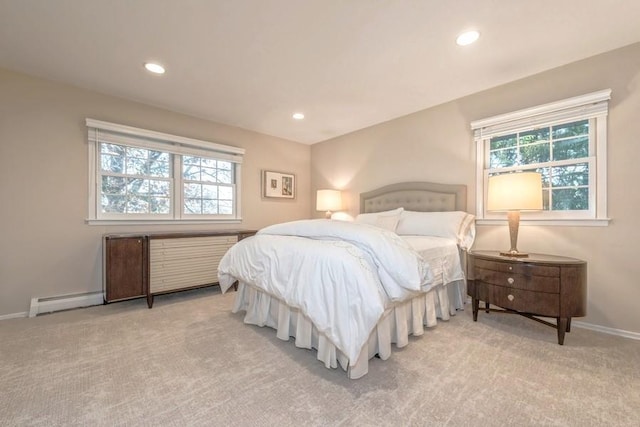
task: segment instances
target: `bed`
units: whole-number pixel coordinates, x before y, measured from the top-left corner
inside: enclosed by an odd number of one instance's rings
[[[393,343],[400,348],[408,344],[410,335],[423,335],[425,327],[433,327],[441,320],[447,320],[463,307],[466,293],[465,270],[465,250],[471,246],[475,234],[474,217],[466,212],[466,186],[411,182],[386,186],[360,195],[360,213],[353,223],[331,220],[305,220],[265,227],[254,236],[240,242],[227,252],[219,266],[219,278],[223,293],[236,284],[237,289],[232,312],[245,312],[244,323],[272,327],[281,340],[294,339],[296,347],[316,350],[317,358],[328,368],[342,368],[352,380],[368,374],[368,362],[374,355],[385,361],[391,356]]]

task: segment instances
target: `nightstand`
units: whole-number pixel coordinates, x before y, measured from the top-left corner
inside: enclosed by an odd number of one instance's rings
[[[587,265],[585,261],[572,258],[541,254],[531,254],[524,258],[515,258],[501,255],[498,251],[478,251],[468,253],[468,294],[472,297],[473,311],[473,320],[477,321],[480,300],[485,302],[484,311],[520,314],[526,317],[557,329],[558,344],[563,345],[565,333],[570,331],[572,317],[586,316],[587,276]],[[548,317],[557,319],[555,324],[539,318]],[[499,309],[490,308],[490,304],[501,308]]]

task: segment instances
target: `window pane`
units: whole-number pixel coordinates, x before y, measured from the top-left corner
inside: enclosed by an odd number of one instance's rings
[[[231,162],[221,161],[217,161],[217,168],[221,170],[226,170],[231,171],[232,169],[232,164]]]
[[[554,160],[560,160],[584,158],[589,156],[589,140],[587,135],[553,142],[553,154]]]
[[[184,185],[184,193],[185,197],[190,198],[200,198],[202,194],[201,191],[201,184],[200,184],[189,183]]]
[[[201,165],[204,167],[215,168],[217,167],[216,162],[216,160],[207,158],[201,158]]]
[[[145,159],[136,158],[128,157],[126,163],[126,173],[130,175],[148,175],[148,167],[147,160]]]
[[[202,213],[205,214],[218,214],[218,202],[215,200],[203,200],[202,205]]]
[[[199,199],[185,199],[184,207],[184,211],[182,211],[186,214],[201,214],[201,200]]]
[[[126,196],[110,195],[103,195],[101,198],[101,205],[103,213],[125,213],[126,205]]]
[[[233,191],[231,187],[220,186],[218,189],[219,195],[219,199],[232,200],[233,198]]]
[[[134,178],[129,178],[127,181],[127,193],[136,195],[140,194],[147,194],[149,191],[149,181],[144,179]]]
[[[589,200],[588,193],[588,188],[584,187],[579,188],[555,189],[552,191],[553,201],[553,210],[589,210],[588,202]]]
[[[124,157],[105,154],[101,154],[101,170],[107,172],[120,173],[124,173]]]
[[[589,131],[589,120],[582,120],[575,122],[569,123],[553,126],[553,132],[552,134],[554,139],[557,139],[575,136],[587,135],[588,137]]]
[[[499,150],[490,152],[490,168],[496,168],[507,167],[515,165],[517,160],[517,148],[509,148],[511,149]]]
[[[537,129],[525,132],[520,133],[519,141],[520,145],[525,145],[537,142],[544,141],[549,141],[549,127],[544,127],[546,128]]]
[[[200,167],[198,166],[188,165],[184,165],[183,170],[184,168],[183,177],[184,179],[188,180],[192,180],[199,181],[200,179]]]
[[[167,197],[171,196],[170,195],[170,183],[167,181],[153,180],[149,180],[149,194]]]
[[[232,184],[232,171],[230,170],[223,170],[219,169],[217,175],[217,181],[220,183]]]
[[[119,145],[103,143],[101,143],[100,146],[101,153],[106,154],[108,154],[116,156],[124,156],[125,152],[124,147]]]
[[[155,151],[151,151],[150,156],[148,162],[148,170],[150,176],[161,177],[170,177],[170,157],[169,153],[164,153]]]
[[[491,138],[490,143],[490,151],[504,148],[515,147],[517,143],[517,139],[516,134],[507,135]]]
[[[150,197],[150,205],[151,213],[162,214],[166,214],[170,212],[170,199],[163,197]]]
[[[216,176],[216,170],[215,169],[203,167],[201,177],[201,181],[210,182],[215,182]]]
[[[200,165],[200,157],[188,156],[183,156],[183,164],[196,165]]]
[[[551,181],[553,187],[566,187],[587,186],[589,183],[589,170],[588,163],[580,163],[582,164],[553,167],[551,171],[552,176]]]
[[[528,164],[548,162],[550,158],[550,145],[547,141],[547,143],[543,143],[531,145],[521,146],[521,164],[526,165]]]
[[[119,194],[123,195],[126,194],[126,179],[123,177],[103,176],[102,177],[102,192],[106,194]]]
[[[219,204],[219,213],[222,214],[229,215],[233,213],[232,202],[230,201],[220,201]]]
[[[202,188],[202,198],[205,199],[217,199],[218,197],[218,187],[214,185],[203,185]]]
[[[127,157],[137,158],[142,159],[147,159],[149,156],[149,150],[135,147],[126,147],[126,153]]]
[[[149,203],[147,197],[131,196],[127,199],[126,210],[127,213],[145,213],[149,212]]]

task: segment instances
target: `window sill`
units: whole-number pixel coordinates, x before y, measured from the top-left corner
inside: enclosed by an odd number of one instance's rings
[[[520,226],[587,226],[591,227],[596,226],[608,226],[611,220],[610,218],[598,219],[545,219],[533,220],[520,218]],[[508,225],[508,221],[505,219],[476,219],[476,225],[498,225],[503,226]]]
[[[124,220],[102,219],[86,219],[85,223],[89,225],[98,225],[102,226],[107,225],[175,225],[180,224],[185,225],[208,224],[226,224],[241,223],[243,218],[234,218],[232,219],[208,219],[210,220],[199,219],[187,220],[183,219],[169,220],[170,219],[154,220],[149,219],[141,220],[134,220],[128,219]]]

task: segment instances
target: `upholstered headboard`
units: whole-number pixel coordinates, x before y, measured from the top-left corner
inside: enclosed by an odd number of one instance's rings
[[[407,210],[423,212],[442,211],[466,211],[466,185],[458,185],[423,182],[407,182],[394,184],[360,194],[360,213],[371,213],[384,211],[402,207]]]

